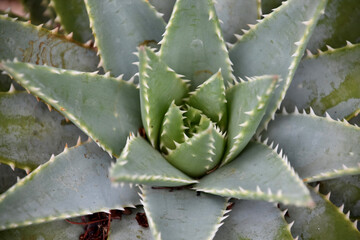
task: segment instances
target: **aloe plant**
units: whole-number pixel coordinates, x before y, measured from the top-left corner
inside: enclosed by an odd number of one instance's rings
[[[304,56],[305,49],[321,32],[319,23],[337,27],[323,20],[327,10],[339,5],[341,1],[311,0],[288,0],[269,14],[262,15],[261,1],[237,1],[185,0],[171,1],[118,0],[108,1],[73,1],[71,10],[65,11],[61,1],[52,0],[52,5],[69,35],[60,35],[57,28],[51,31],[4,16],[0,17],[0,45],[1,69],[41,102],[23,92],[20,86],[11,86],[9,91],[0,93],[1,124],[0,161],[14,169],[21,168],[31,172],[8,189],[17,176],[6,166],[0,170],[4,173],[0,206],[0,237],[6,239],[20,239],[33,237],[71,239],[79,237],[82,229],[64,220],[100,212],[108,213],[106,224],[110,223],[112,210],[132,207],[145,212],[150,229],[143,228],[128,216],[103,229],[102,238],[119,239],[294,239],[360,239],[360,234],[357,229],[360,163],[359,156],[360,128],[346,121],[357,115],[360,105],[359,44],[344,41],[344,46],[315,54],[310,51]],[[95,43],[85,42],[90,39],[87,27],[69,19],[81,19],[91,27]],[[318,181],[323,191],[335,190],[335,198],[319,193]],[[250,28],[240,36],[238,27],[248,23]],[[343,214],[343,201],[353,214]],[[165,11],[165,19],[151,4]],[[323,40],[317,40],[316,45],[321,46]],[[72,35],[82,42],[74,42]],[[352,197],[341,197],[343,192]],[[235,12],[244,12],[243,17]]]

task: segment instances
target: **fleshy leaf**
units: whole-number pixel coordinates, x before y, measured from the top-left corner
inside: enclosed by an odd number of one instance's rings
[[[31,170],[48,161],[51,155],[61,153],[66,144],[75,145],[79,136],[83,139],[88,138],[77,127],[70,123],[66,123],[65,118],[56,111],[49,112],[48,108],[45,104],[37,102],[34,97],[24,92],[0,93],[0,117],[1,115],[0,128],[1,135],[0,142],[0,162],[28,170]]]
[[[20,61],[25,62],[30,62],[36,64],[44,64],[55,67],[84,71],[93,71],[97,69],[98,59],[96,52],[89,48],[84,47],[61,36],[52,33],[45,29],[41,28],[41,25],[35,26],[25,22],[19,22],[13,19],[0,16],[0,59],[12,59],[16,58]]]
[[[326,111],[334,118],[342,119],[352,114],[355,109],[360,109],[360,44],[357,44],[334,50],[332,49],[322,54],[314,56],[309,56],[301,61],[295,75],[282,104],[288,110],[293,111],[295,106],[299,109],[305,109],[311,106],[316,114],[323,115]]]
[[[168,161],[174,166],[188,175],[192,177],[199,177],[203,175],[208,171],[212,169],[217,166],[220,161],[223,154],[223,150],[225,146],[225,141],[224,137],[214,124],[209,122],[206,129],[197,133],[194,133],[192,137],[188,139],[183,143],[177,144],[176,149],[172,150],[168,150],[168,155],[165,156]]]
[[[214,122],[218,124],[222,131],[225,131],[227,122],[227,116],[226,101],[224,81],[220,71],[212,76],[206,81],[203,84],[199,85],[197,89],[193,92],[191,94],[187,102],[191,106],[200,110]]]
[[[360,239],[360,232],[356,228],[355,224],[350,221],[347,215],[343,213],[341,208],[338,208],[329,201],[327,197],[315,192],[312,189],[311,195],[316,204],[316,208],[297,208],[290,206],[288,208],[288,216],[287,220],[290,222],[295,221],[295,222],[292,228],[292,232],[293,236],[299,236],[299,240],[312,239],[322,239],[325,235],[327,240],[350,239]]]
[[[299,114],[283,115],[279,114],[269,125],[268,131],[263,136],[280,145],[288,157],[291,164],[302,179],[306,182],[310,182],[328,179],[346,175],[360,174],[360,149],[358,144],[360,141],[360,128],[347,123],[333,120],[329,116],[328,118],[318,117],[314,115]]]
[[[307,48],[311,51],[316,51],[317,49],[326,50],[326,45],[329,45],[334,48],[343,47],[346,43],[347,40],[353,43],[359,43],[360,29],[358,26],[358,20],[360,17],[360,6],[357,1],[349,0],[328,0],[324,15],[322,15],[318,22],[313,35],[310,39]]]
[[[191,79],[191,89],[193,90],[221,68],[222,75],[225,81],[225,86],[232,78],[231,69],[231,63],[228,56],[228,52],[225,45],[214,7],[211,0],[178,0],[175,5],[172,16],[167,27],[163,40],[161,42],[160,57],[173,69],[178,73],[186,76],[186,78]]]
[[[63,153],[51,158],[48,162],[40,166],[20,181],[6,192],[0,196],[0,229],[12,228],[61,219],[90,214],[96,212],[104,211],[107,212],[111,209],[121,209],[139,204],[138,192],[136,188],[132,189],[128,185],[121,187],[116,187],[112,186],[110,180],[107,176],[112,159],[94,143],[87,143],[70,149],[65,149]]]
[[[17,177],[21,178],[25,176],[26,176],[25,170],[24,172],[23,170],[16,168],[12,169],[11,167],[5,164],[1,164],[0,162],[0,194],[4,192],[17,182]]]
[[[326,194],[331,192],[330,199],[333,204],[339,207],[344,205],[344,212],[350,211],[350,217],[360,219],[360,175],[355,175],[351,176],[347,176],[333,179],[320,182],[320,192]]]
[[[234,75],[243,78],[246,76],[250,77],[268,74],[278,74],[284,80],[276,90],[270,102],[265,115],[259,127],[259,131],[265,127],[280,104],[290,84],[296,69],[305,49],[306,45],[320,15],[324,10],[326,0],[291,0],[283,2],[281,6],[244,34],[230,51],[230,56],[231,60],[234,64]]]
[[[110,71],[114,77],[124,73],[124,79],[129,79],[139,70],[132,63],[138,60],[133,53],[139,45],[146,45],[150,44],[155,45],[161,40],[161,36],[165,30],[165,24],[161,17],[157,15],[156,10],[145,0],[91,0],[86,0],[86,5],[90,19],[90,24],[95,36],[95,39],[101,59],[100,65],[103,66],[106,72]]]
[[[26,88],[35,95],[39,97],[54,107],[64,115],[102,147],[112,155],[118,156],[125,145],[126,139],[130,132],[137,132],[141,124],[139,93],[135,86],[122,80],[95,74],[97,73],[86,73],[75,71],[65,70],[17,62],[12,63],[7,62],[3,64],[4,69]]]
[[[143,240],[153,240],[151,232],[149,228],[145,228],[139,225],[135,217],[136,213],[144,213],[144,211],[142,207],[137,207],[137,209],[131,211],[133,213],[128,216],[123,214],[121,218],[121,220],[113,220],[111,223],[111,231],[110,235],[108,239],[111,240],[132,240],[136,239]]]
[[[227,164],[235,158],[247,144],[255,133],[258,126],[265,113],[270,100],[278,80],[278,76],[263,76],[261,77],[249,78],[247,82],[241,81],[227,90],[226,95],[228,104],[229,120],[227,143],[227,146],[224,159],[221,164],[223,165]]]
[[[185,138],[184,133],[185,127],[183,121],[184,116],[183,115],[183,111],[173,102],[170,106],[164,117],[164,120],[162,124],[160,139],[160,149],[166,153],[166,148],[173,149],[177,148],[174,142],[175,140],[177,143],[181,143],[185,141]]]
[[[245,199],[249,199],[264,200],[272,202],[281,202],[290,204],[307,206],[312,205],[312,201],[309,192],[301,180],[291,167],[286,158],[277,153],[277,146],[274,150],[263,144],[255,142],[250,142],[247,147],[234,161],[206,176],[201,179],[199,183],[193,187],[198,191],[202,191],[226,197],[231,197]]]
[[[224,37],[227,42],[235,42],[236,38],[233,34],[239,34],[243,28],[248,28],[248,24],[255,24],[258,17],[258,6],[257,0],[223,0],[221,1],[216,1],[215,6],[216,12],[220,20],[220,24]]]
[[[153,189],[149,187],[144,187],[142,190],[142,201],[151,230],[155,240],[168,239],[176,240],[185,239],[196,239],[198,240],[213,239],[217,230],[221,226],[224,216],[227,212],[226,208],[227,204],[227,200],[218,196],[214,196],[203,193],[199,195],[194,191],[186,190],[187,189],[181,190],[170,191],[167,189]]]
[[[111,169],[110,172],[111,180],[119,182],[125,182],[145,184],[149,184],[155,186],[180,186],[198,182],[190,178],[168,163],[166,159],[145,140],[141,137],[137,137],[131,136],[116,163]]]
[[[69,2],[61,0],[51,0],[51,6],[54,8],[62,26],[68,34],[69,33],[73,32],[73,38],[78,41],[82,42],[86,42],[92,38],[92,33],[90,27],[89,19],[84,2],[84,0],[73,0]]]
[[[185,82],[162,61],[159,58],[153,51],[145,47],[139,47],[139,57],[140,61],[139,65],[140,89],[140,98],[142,118],[143,125],[150,141],[155,148],[158,148],[158,143],[161,126],[164,116],[173,100],[175,100],[175,103],[180,104],[183,98],[188,92],[188,88]]]
[[[63,220],[59,220],[50,222],[12,229],[9,229],[4,231],[0,231],[0,239],[22,240],[43,239],[52,239],[56,240],[58,239],[65,240],[69,240],[78,239],[80,235],[84,232],[83,226],[71,224]]]
[[[233,204],[228,218],[224,221],[224,225],[219,230],[214,239],[215,240],[236,240],[243,239],[250,240],[254,239],[263,240],[293,240],[290,230],[290,226],[286,222],[282,214],[274,204],[262,201],[237,200],[232,203]]]
[[[163,17],[166,22],[169,20],[176,0],[165,0],[167,1],[161,0],[149,0],[149,1],[157,10],[159,12],[162,14],[164,14]]]

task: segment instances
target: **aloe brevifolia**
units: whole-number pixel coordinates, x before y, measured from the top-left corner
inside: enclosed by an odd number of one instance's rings
[[[79,233],[79,227],[70,225],[60,220],[93,213],[143,205],[152,232],[141,230],[131,220],[112,224],[110,238],[114,239],[143,237],[161,239],[291,239],[297,235],[302,239],[359,239],[360,235],[354,222],[324,196],[305,184],[360,174],[358,142],[360,138],[360,128],[345,121],[335,121],[331,117],[341,118],[354,116],[359,109],[358,82],[360,45],[349,43],[342,48],[302,58],[310,38],[316,34],[317,22],[326,8],[337,1],[313,0],[289,0],[253,25],[227,47],[223,35],[223,25],[238,26],[229,18],[223,17],[222,9],[230,9],[231,0],[221,1],[215,4],[209,0],[178,0],[173,7],[170,21],[166,24],[159,13],[146,1],[105,1],[87,0],[85,5],[100,60],[99,65],[107,74],[101,75],[93,71],[97,58],[90,48],[45,30],[4,17],[0,18],[1,44],[8,53],[1,58],[16,57],[21,61],[2,61],[1,67],[28,91],[58,111],[92,139],[69,148],[44,163],[43,156],[59,149],[24,150],[25,143],[14,139],[21,135],[38,139],[37,134],[26,132],[24,125],[27,120],[34,126],[47,115],[44,111],[34,112],[35,117],[20,108],[27,95],[14,89],[0,95],[1,113],[5,120],[1,126],[4,142],[13,140],[11,147],[2,145],[1,162],[32,171],[0,196],[0,236],[15,239],[31,233],[46,238],[53,238],[54,234],[71,239]],[[60,124],[59,115],[53,112],[52,126],[63,135],[55,134],[48,128],[43,128],[47,143],[41,144],[51,147],[50,140],[55,138],[57,145],[69,137],[69,124]],[[258,0],[245,4],[256,17],[261,11]],[[288,221],[296,221],[292,231],[284,218],[285,209],[282,213],[276,205],[289,210]],[[150,1],[156,6],[172,9],[162,1]],[[285,97],[283,112],[275,113]],[[147,137],[136,134],[143,126]],[[298,113],[297,104],[309,112]],[[238,29],[229,27],[226,32],[237,33]],[[341,86],[333,90],[325,84]],[[306,92],[302,95],[286,94],[292,92]]]

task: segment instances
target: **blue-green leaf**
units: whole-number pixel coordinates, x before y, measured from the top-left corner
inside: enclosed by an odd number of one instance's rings
[[[111,209],[121,209],[139,204],[138,192],[136,188],[131,188],[127,185],[122,187],[116,187],[112,186],[110,180],[107,176],[112,159],[94,143],[87,143],[70,149],[65,149],[63,153],[51,158],[48,162],[40,166],[20,181],[6,192],[0,195],[0,229],[12,228],[61,219],[90,214],[96,212],[104,211],[107,212]]]
[[[289,164],[286,157],[282,156],[282,151],[278,155],[276,146],[275,151],[262,143],[250,142],[247,147],[235,160],[212,173],[202,178],[199,183],[194,186],[196,190],[218,195],[243,199],[249,199],[264,200],[274,202],[280,202],[303,206],[308,206],[313,204],[309,192],[301,180],[294,171]]]
[[[147,1],[143,0],[90,0],[86,0],[86,5],[90,20],[90,24],[95,36],[95,42],[98,49],[101,59],[100,65],[103,66],[106,72],[110,71],[113,76],[118,76],[124,73],[124,79],[129,79],[139,70],[132,63],[138,60],[133,53],[139,45],[149,44],[156,45],[161,39],[162,34],[165,30],[165,24],[162,19]]]
[[[141,124],[139,93],[135,86],[120,79],[99,75],[95,73],[87,73],[60,69],[17,62],[5,62],[2,67],[28,90],[54,107],[82,130],[110,154],[118,156],[125,145],[126,139],[130,132],[137,132]]]
[[[312,114],[308,115],[304,114],[278,114],[270,124],[268,130],[264,133],[263,138],[268,137],[270,141],[273,141],[280,146],[288,157],[291,164],[302,179],[306,182],[310,182],[338,177],[347,175],[360,174],[360,150],[359,146],[360,138],[360,128],[349,124],[346,122],[335,121],[329,117],[325,118],[316,116]]]
[[[326,0],[290,0],[284,2],[281,6],[244,34],[230,51],[230,56],[231,60],[234,64],[234,75],[243,78],[246,76],[250,77],[268,74],[278,74],[284,80],[276,90],[272,98],[266,113],[260,125],[260,131],[264,128],[270,120],[273,114],[279,106],[290,84],[298,64],[302,56],[309,39],[320,15],[324,10],[326,4]]]
[[[186,190],[180,190],[170,191],[167,189],[153,189],[149,187],[144,187],[142,190],[142,201],[151,230],[155,240],[170,239],[174,240],[193,239],[200,240],[213,239],[217,230],[221,225],[226,213],[227,200],[218,196],[214,196],[203,193],[199,195],[194,191]]]
[[[222,35],[218,19],[216,15],[212,0],[178,0],[175,5],[172,16],[167,27],[163,40],[161,42],[160,57],[173,69],[178,73],[185,75],[186,78],[191,79],[191,89],[193,90],[221,68],[222,75],[225,81],[225,85],[232,80],[231,65],[226,47]]]
[[[197,182],[184,174],[167,162],[167,160],[145,140],[141,137],[137,137],[131,136],[128,140],[127,144],[121,154],[115,165],[110,169],[110,176],[113,181],[146,184],[156,186],[180,186],[195,183]]]

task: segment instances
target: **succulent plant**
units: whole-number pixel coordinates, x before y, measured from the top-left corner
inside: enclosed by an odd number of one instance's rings
[[[19,85],[11,85],[9,92],[0,93],[1,124],[0,161],[14,169],[21,168],[31,173],[14,183],[14,173],[1,164],[2,180],[0,202],[0,239],[27,239],[35,236],[47,239],[77,239],[83,230],[73,221],[80,221],[78,217],[104,211],[108,218],[92,221],[108,226],[116,210],[132,207],[145,212],[150,230],[143,228],[128,218],[114,222],[98,236],[115,239],[294,239],[360,239],[357,227],[359,195],[360,153],[358,146],[360,131],[359,126],[346,122],[358,114],[360,107],[359,85],[360,61],[360,44],[348,42],[342,46],[348,36],[346,30],[336,47],[314,55],[310,51],[303,57],[306,48],[321,48],[328,40],[320,29],[337,29],[332,20],[337,17],[326,13],[342,6],[338,0],[288,0],[269,14],[262,15],[260,1],[206,0],[153,1],[137,0],[72,1],[71,6],[59,0],[52,0],[51,4],[66,32],[75,31],[66,36],[59,34],[57,28],[51,31],[4,16],[0,16],[0,59],[10,59],[1,63],[1,69],[41,102],[37,103],[32,96],[24,93]],[[351,14],[360,14],[359,6],[347,0]],[[319,180],[323,191],[335,190],[335,198],[319,193]],[[237,34],[245,21],[251,27],[241,36]],[[2,89],[7,89],[9,79],[1,79]],[[88,29],[88,22],[93,33],[94,45]],[[166,11],[163,19],[156,8]],[[278,1],[264,1],[263,5],[273,3]],[[352,23],[343,27],[351,30]],[[353,16],[347,12],[340,17]],[[80,135],[77,142],[73,135]]]

